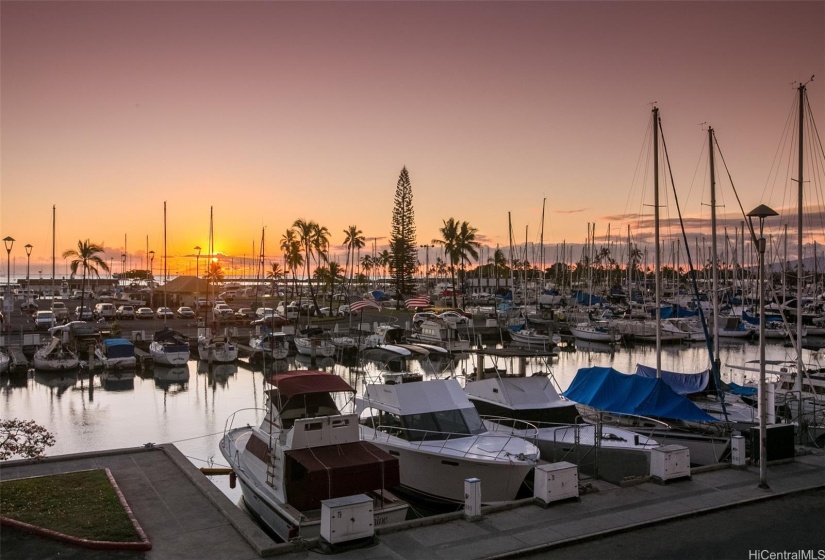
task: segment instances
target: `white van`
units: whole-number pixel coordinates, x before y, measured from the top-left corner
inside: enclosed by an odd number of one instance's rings
[[[95,305],[93,312],[95,318],[98,319],[107,319],[107,320],[115,318],[115,306],[111,303],[99,303]]]

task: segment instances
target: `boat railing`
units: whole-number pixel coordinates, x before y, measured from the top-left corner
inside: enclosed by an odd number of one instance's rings
[[[520,439],[525,439],[535,444],[538,437],[538,433],[539,423],[505,417],[482,415],[481,420],[486,421],[485,425],[490,432],[497,433],[501,430],[508,430],[508,432],[511,436],[513,431],[518,431]]]
[[[517,436],[510,434],[487,432],[480,434],[457,433],[405,428],[394,424],[377,424],[373,430],[372,440],[389,442],[392,437],[403,439],[413,448],[439,452],[447,450],[460,453],[462,457],[483,455],[497,460],[511,458],[513,452],[506,450],[510,441],[529,440],[529,437]],[[502,438],[502,445],[496,446],[497,450],[488,450],[479,448],[474,443],[482,438]],[[463,444],[459,446],[450,445],[460,440],[465,441],[469,439],[473,440],[470,445]],[[517,457],[526,461],[529,457]]]
[[[238,420],[238,424],[236,427],[236,418],[240,415],[248,415],[255,414],[255,425],[260,425],[261,421],[261,414],[266,417],[267,413],[267,410],[259,407],[252,407],[237,410],[228,417],[225,423],[224,432],[224,437],[233,429],[240,427],[242,420]],[[253,426],[248,421],[244,424],[247,426]]]
[[[617,425],[631,429],[650,439],[654,439],[654,432],[663,430],[667,433],[672,429],[671,425],[665,422],[660,419],[639,415],[615,413],[609,413],[609,417],[605,418],[606,413],[595,410],[584,412],[580,415],[581,420],[586,423],[598,426],[605,425]]]

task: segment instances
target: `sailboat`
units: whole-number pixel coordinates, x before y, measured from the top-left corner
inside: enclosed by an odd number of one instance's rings
[[[791,330],[791,341],[795,354],[795,360],[776,372],[767,371],[777,382],[775,389],[775,402],[777,410],[788,420],[795,422],[805,430],[811,439],[816,440],[825,434],[825,380],[819,363],[824,354],[821,349],[811,354],[811,364],[803,364],[802,341],[807,329],[803,319],[804,283],[807,281],[804,274],[797,274],[796,299],[798,303],[796,309],[787,309],[795,317],[796,328]],[[797,260],[799,268],[803,268],[803,203],[805,128],[806,115],[811,119],[810,111],[806,112],[807,83],[798,85],[798,178],[794,180],[797,184]],[[758,364],[754,367],[728,364],[733,370],[759,372]],[[821,162],[813,168],[821,168]],[[813,134],[817,131],[813,126]]]
[[[615,423],[626,427],[649,428],[652,437],[662,444],[680,444],[689,449],[691,463],[701,465],[721,462],[729,454],[731,429],[723,396],[721,400],[721,417],[714,414],[720,405],[719,401],[703,401],[704,407],[686,397],[683,391],[673,389],[672,381],[676,376],[662,370],[661,295],[661,264],[659,204],[659,139],[660,123],[658,107],[653,107],[654,215],[654,261],[656,344],[656,364],[652,374],[643,369],[643,374],[624,376],[614,370],[606,368],[590,373],[590,379],[580,375],[584,370],[580,370],[565,396],[580,403],[583,413],[598,413],[602,421]],[[639,395],[656,395],[654,402],[637,401]],[[627,394],[618,393],[618,388],[627,385]],[[712,207],[715,203],[715,192],[712,186]],[[712,220],[715,233],[715,213]],[[710,139],[714,137],[710,128]]]
[[[198,339],[198,354],[200,360],[209,363],[232,363],[237,360],[239,351],[238,347],[232,339],[225,332],[222,334],[216,332],[216,327],[208,328],[200,328]],[[214,255],[214,237],[212,208],[210,208],[209,255]],[[209,286],[210,270],[207,273],[207,299],[209,299]],[[215,319],[213,310],[213,326]]]
[[[164,314],[164,325],[162,329],[154,333],[149,349],[151,357],[156,364],[171,366],[179,366],[187,363],[190,355],[189,341],[187,337],[181,333],[170,328],[166,323],[166,317]],[[166,285],[168,278],[166,236],[166,204],[164,200],[164,252],[163,257],[164,281]],[[164,306],[166,306],[167,291],[164,287]]]

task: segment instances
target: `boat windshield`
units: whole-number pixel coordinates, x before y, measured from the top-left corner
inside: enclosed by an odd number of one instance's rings
[[[403,422],[409,440],[414,441],[443,439],[450,436],[459,435],[477,435],[486,431],[477,411],[473,408],[457,409],[428,413],[406,415],[402,417]]]

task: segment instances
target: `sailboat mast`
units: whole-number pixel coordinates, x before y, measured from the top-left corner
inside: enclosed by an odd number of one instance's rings
[[[713,353],[717,360],[719,355],[719,289],[717,247],[717,239],[716,194],[715,171],[715,164],[713,144],[713,131],[712,127],[708,127],[709,168],[710,170],[711,216],[712,244],[711,242],[712,258],[712,289],[713,329]],[[719,364],[715,362],[714,366],[717,372]]]
[[[56,243],[55,239],[56,221],[56,205],[53,205],[52,233],[52,298],[56,297],[55,285],[56,267],[56,256],[55,251]]]
[[[801,393],[803,368],[802,355],[803,311],[802,307],[803,285],[803,194],[804,152],[803,148],[804,138],[804,102],[806,87],[804,83],[799,85],[799,98],[798,147],[798,194],[797,217],[797,244],[798,248],[797,261],[797,310],[796,323],[797,333],[795,344],[797,367],[797,373],[794,384],[794,390]],[[802,399],[799,398],[799,417],[801,418]]]
[[[653,107],[653,139],[654,157],[653,157],[654,169],[654,253],[655,316],[656,324],[656,366],[657,378],[661,378],[661,288],[660,235],[659,196],[659,172],[658,168],[659,158],[658,147],[659,139],[658,128],[659,122],[658,111],[658,107]]]
[[[164,307],[167,307],[167,292],[168,276],[167,253],[167,235],[166,228],[167,218],[166,205],[166,201],[164,201],[163,212],[163,216],[164,226],[163,230],[164,240],[163,261],[164,273]],[[164,325],[166,325],[166,313],[164,313]]]

